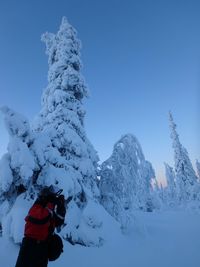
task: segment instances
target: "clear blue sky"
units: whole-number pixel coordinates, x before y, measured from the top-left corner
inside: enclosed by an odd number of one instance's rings
[[[108,158],[112,151],[113,145],[124,133],[133,133],[139,139],[146,157],[153,165],[159,177],[163,176],[164,168],[163,161],[173,164],[173,154],[168,126],[168,111],[171,110],[177,124],[181,142],[187,149],[193,162],[196,158],[200,158],[199,124],[200,104],[200,1],[188,0],[160,0],[156,1],[146,0],[100,0],[28,0],[0,0],[0,105],[6,105],[25,115],[31,120],[40,109],[40,100],[42,91],[47,84],[47,73],[48,67],[44,44],[40,42],[40,36],[44,31],[57,32],[62,16],[66,16],[71,24],[76,28],[83,45],[82,52],[82,59],[84,66],[83,73],[90,89],[90,97],[85,103],[87,113],[85,123],[88,136],[99,154],[102,161]],[[0,155],[4,152],[9,141],[1,117],[0,124]]]

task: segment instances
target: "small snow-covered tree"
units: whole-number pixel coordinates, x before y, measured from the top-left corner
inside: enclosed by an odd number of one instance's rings
[[[166,163],[165,164],[165,172],[167,183],[166,193],[167,195],[167,204],[171,205],[169,206],[174,206],[176,202],[177,198],[177,192],[176,187],[175,174],[173,168]]]
[[[0,223],[2,226],[3,234],[13,238],[15,242],[20,242],[23,231],[24,218],[28,208],[30,207],[31,203],[30,199],[34,197],[35,193],[32,185],[34,174],[37,169],[37,164],[35,160],[34,154],[31,148],[34,138],[34,136],[30,128],[28,120],[23,116],[15,112],[7,107],[3,107],[1,110],[5,117],[5,122],[9,135],[9,139],[8,150],[6,154],[4,154],[0,161]]]
[[[107,211],[117,220],[123,225],[134,209],[139,209],[146,210],[150,208],[151,196],[150,197],[151,181],[155,176],[151,163],[146,161],[140,145],[136,137],[131,134],[128,134],[123,136],[114,146],[113,152],[110,158],[101,164],[100,181],[99,186],[101,194],[101,202]]]
[[[152,193],[152,197],[153,205],[154,209],[158,209],[156,210],[162,209],[166,202],[165,199],[166,199],[165,196],[164,189],[162,185],[162,183],[161,183],[156,179],[154,179],[152,185],[153,189]]]
[[[179,140],[179,137],[176,131],[176,125],[173,120],[172,114],[170,112],[169,114],[169,120],[171,132],[172,145],[174,150],[175,173],[176,177],[176,182],[179,200],[182,201],[194,200],[198,198],[199,193],[199,186],[198,179],[196,175],[191,162],[187,151],[182,145]]]
[[[200,180],[200,163],[197,159],[196,162],[196,166],[197,174]]]
[[[33,141],[33,137],[28,120],[23,116],[15,112],[7,107],[4,107],[0,110],[4,113],[6,126],[9,134],[9,138],[8,151],[2,158],[0,162],[1,167],[0,178],[0,187],[1,191],[9,195],[15,193],[20,192],[24,190],[30,186],[30,179],[33,175],[33,173],[36,168],[36,163],[34,159],[34,155],[30,149],[30,147]]]

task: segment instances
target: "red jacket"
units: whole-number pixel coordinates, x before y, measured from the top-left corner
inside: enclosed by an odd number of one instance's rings
[[[32,239],[39,240],[45,240],[48,238],[49,234],[53,232],[55,228],[56,223],[55,225],[54,207],[55,207],[52,203],[48,203],[45,207],[39,204],[35,203],[30,209],[28,214],[25,219],[26,223],[25,226],[25,234],[24,232],[25,237],[34,238]]]
[[[39,200],[36,200],[36,201],[29,211],[29,212],[25,219],[26,223],[25,225],[25,229],[24,233],[25,237],[29,237],[34,239],[37,240],[46,240],[50,234],[54,232],[55,227],[62,225],[64,222],[64,216],[63,216],[65,213],[61,215],[57,212],[54,211],[55,205],[49,202],[45,205]]]
[[[53,203],[48,200],[47,201],[48,198],[43,197],[39,197],[35,202],[29,211],[29,212],[25,219],[26,222],[25,227],[25,231],[24,233],[25,237],[33,238],[33,239],[42,241],[47,239],[49,235],[50,235],[54,232],[55,228],[56,227],[60,226],[64,223],[65,213],[66,213],[64,197],[65,196],[61,195],[60,196],[57,200],[53,199],[53,202]],[[55,209],[55,205],[56,207],[56,212]]]

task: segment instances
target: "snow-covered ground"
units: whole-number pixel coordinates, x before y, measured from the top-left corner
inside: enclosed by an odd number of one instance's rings
[[[57,261],[49,263],[49,267],[63,267],[65,266],[76,267],[147,267],[200,267],[200,214],[193,212],[176,210],[178,211],[170,211],[151,213],[139,213],[135,214],[135,225],[128,235],[124,236],[117,234],[112,235],[112,227],[110,231],[109,241],[102,247],[98,248],[89,248],[78,246],[73,246],[65,242],[65,249],[63,254]],[[19,247],[7,240],[0,238],[0,267],[10,267],[15,265],[15,261],[17,256]]]

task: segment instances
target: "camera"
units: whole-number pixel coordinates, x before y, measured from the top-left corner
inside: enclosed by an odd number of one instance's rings
[[[64,195],[58,195],[55,193],[56,194],[52,194],[54,193],[50,194],[47,196],[47,200],[50,202],[51,202],[56,205],[64,205],[65,199],[64,200]]]
[[[50,202],[54,204],[54,205],[65,206],[65,204],[68,204],[73,198],[74,197],[70,196],[65,200],[65,198],[63,194],[60,194],[64,191],[61,189],[56,192],[55,191],[52,186],[49,187],[45,187],[41,190],[40,195],[39,194],[40,199],[47,200],[45,201]]]

